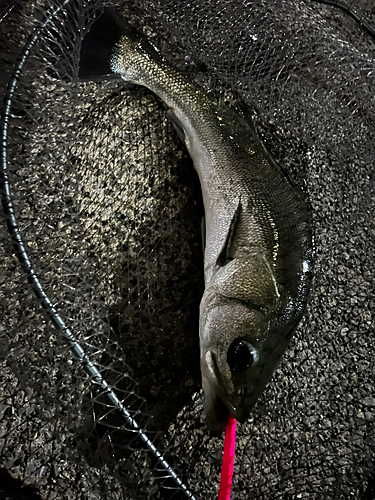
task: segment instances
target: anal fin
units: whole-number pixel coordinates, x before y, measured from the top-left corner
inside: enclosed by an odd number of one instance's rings
[[[173,112],[169,109],[168,108],[167,115],[176,131],[179,137],[185,145],[185,132],[182,125],[180,121]]]

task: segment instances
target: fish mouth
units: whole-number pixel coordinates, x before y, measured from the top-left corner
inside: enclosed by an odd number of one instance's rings
[[[244,400],[243,395],[238,394],[228,395],[224,387],[217,362],[217,357],[213,351],[209,350],[202,356],[201,361],[202,384],[204,395],[204,410],[206,415],[207,425],[212,434],[216,435],[220,435],[225,428],[229,412],[240,422],[244,422],[248,419],[249,408],[243,406]]]

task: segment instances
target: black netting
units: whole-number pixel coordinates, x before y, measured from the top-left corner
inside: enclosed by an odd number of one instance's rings
[[[14,253],[6,224],[1,225],[0,294],[0,348],[1,362],[0,407],[0,492],[17,489],[16,479],[33,486],[39,498],[96,499],[178,498],[177,482],[145,447],[139,433],[130,425],[133,418],[197,499],[217,497],[223,439],[210,437],[205,425],[200,390],[198,331],[198,308],[203,289],[201,226],[203,210],[199,183],[190,159],[166,117],[164,108],[150,92],[115,82],[75,83],[81,39],[105,1],[71,0],[57,2],[40,0],[22,3],[4,2],[0,9],[1,90],[9,89],[2,115],[3,157],[18,225],[12,232],[21,235],[32,267],[53,308],[85,352],[85,364],[77,361],[62,336],[42,307],[44,297],[36,298]],[[374,466],[374,281],[375,229],[374,225],[375,41],[353,19],[335,8],[308,1],[139,1],[117,2],[123,15],[144,32],[181,71],[220,100],[246,105],[266,146],[308,198],[313,211],[317,255],[315,284],[308,310],[287,353],[247,424],[239,426],[232,499],[352,498],[373,499],[371,483]],[[375,17],[374,5],[363,0],[358,5],[370,23]],[[107,398],[112,389],[128,413],[130,420]],[[87,359],[102,378],[89,381]]]

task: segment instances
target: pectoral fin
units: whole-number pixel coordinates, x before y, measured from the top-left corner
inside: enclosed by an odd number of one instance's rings
[[[216,263],[218,266],[222,267],[229,263],[232,259],[231,254],[231,247],[236,229],[236,225],[237,225],[241,210],[241,202],[238,198],[238,202],[233,214],[232,218],[228,227],[228,229],[222,248],[218,256]]]
[[[204,216],[202,217],[201,228],[202,246],[203,253],[204,255],[206,244],[206,227],[205,218]]]

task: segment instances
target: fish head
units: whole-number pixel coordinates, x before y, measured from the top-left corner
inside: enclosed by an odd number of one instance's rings
[[[245,304],[238,301],[219,296],[213,292],[209,306],[204,305],[205,310],[201,317],[200,331],[201,343],[201,362],[202,384],[204,396],[204,409],[206,414],[207,424],[212,433],[220,434],[225,427],[229,412],[240,422],[245,422],[256,402],[272,375],[288,343],[288,339],[275,324],[270,313],[260,309],[252,308]]]

